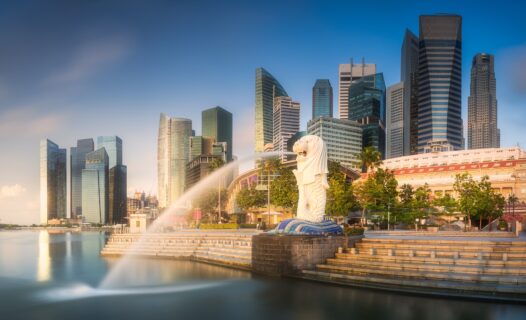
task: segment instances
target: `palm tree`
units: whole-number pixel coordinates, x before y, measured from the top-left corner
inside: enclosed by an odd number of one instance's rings
[[[509,211],[511,208],[512,210],[512,214],[515,214],[515,206],[518,202],[519,199],[512,193],[508,196],[507,202],[508,202]]]
[[[368,173],[369,169],[373,170],[375,168],[379,167],[382,163],[381,156],[382,158],[381,154],[375,147],[369,146],[370,147],[365,147],[360,153],[356,155],[357,159],[361,161],[360,162],[362,167],[362,172],[367,173]]]

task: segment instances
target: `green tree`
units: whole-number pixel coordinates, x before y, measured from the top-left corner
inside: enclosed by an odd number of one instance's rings
[[[447,215],[448,217],[448,224],[450,223],[450,219],[449,218],[457,211],[458,205],[456,200],[449,194],[444,194],[443,196],[435,198],[433,201],[433,205],[442,209],[442,213]]]
[[[251,208],[264,206],[266,203],[266,196],[264,192],[255,189],[255,186],[250,188],[245,188],[239,191],[236,196],[235,200],[238,206],[244,210],[247,210]]]
[[[350,211],[358,207],[357,198],[354,196],[352,184],[341,171],[339,162],[329,161],[328,167],[329,171],[328,178],[329,187],[327,194],[326,214],[332,216],[347,216]]]
[[[375,148],[371,146],[369,147],[364,147],[360,153],[356,155],[357,159],[361,162],[362,172],[366,172],[365,173],[369,172],[369,169],[373,170],[375,168],[379,167],[382,163],[381,157],[381,153]]]
[[[298,200],[298,190],[295,177],[291,168],[280,167],[278,171],[278,176],[273,179],[270,186],[270,200],[273,205],[292,210],[296,212]]]
[[[397,188],[398,183],[394,176],[393,172],[379,168],[377,171],[369,175],[365,181],[358,183],[354,189],[354,193],[362,209],[362,218],[365,218],[365,211],[372,211],[380,213],[385,216],[389,209],[397,207],[397,199],[398,195]]]
[[[413,187],[409,184],[403,184],[400,189],[400,193],[399,195],[402,206],[403,205],[409,206],[413,200],[414,192]]]
[[[457,198],[458,207],[459,211],[463,214],[468,218],[468,224],[471,225],[471,221],[472,215],[476,214],[476,205],[478,189],[478,185],[473,179],[471,175],[467,173],[464,173],[455,175],[455,181],[453,186],[454,190],[457,194],[458,200]]]

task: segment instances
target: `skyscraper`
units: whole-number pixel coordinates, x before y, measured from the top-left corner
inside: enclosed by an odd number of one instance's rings
[[[289,96],[281,85],[268,71],[263,68],[257,68],[256,71],[255,104],[255,152],[263,152],[266,144],[273,142],[273,113],[274,97],[283,96]]]
[[[327,155],[329,160],[337,162],[346,167],[351,169],[359,167],[359,161],[356,156],[362,149],[362,126],[355,121],[344,119],[339,119],[328,117],[319,117],[309,121],[307,125],[308,130],[308,134],[319,136],[325,142],[327,149]]]
[[[91,152],[86,155],[86,168],[82,170],[82,207],[83,217],[85,222],[94,223],[107,224],[109,217],[109,194],[108,190],[109,186],[109,174],[108,170],[109,158],[105,148],[100,148],[92,152]]]
[[[226,161],[229,162],[232,160],[233,134],[232,119],[232,114],[219,106],[202,111],[202,133],[203,137],[213,138],[217,142],[226,142]]]
[[[66,149],[62,149],[55,143],[47,139],[43,139],[40,143],[40,224],[46,224],[51,219],[59,219],[66,218],[67,212],[67,172],[66,166],[67,160]]]
[[[405,131],[404,122],[405,118],[409,118],[404,111],[405,102],[404,89],[404,83],[400,82],[387,88],[386,97],[386,159],[404,156],[404,135]]]
[[[108,222],[112,224],[117,224],[126,222],[125,218],[127,217],[127,167],[123,165],[117,165],[109,169],[109,182],[108,187],[109,191]]]
[[[349,106],[348,114],[349,120],[356,121],[362,125],[363,140],[362,141],[362,147],[374,147],[382,154],[382,158],[385,157],[385,87],[384,77],[382,73],[365,76],[356,81],[353,81],[349,89]]]
[[[280,151],[282,160],[286,160],[287,156],[283,153],[287,151],[287,142],[295,133],[299,131],[300,125],[300,103],[293,101],[288,95],[274,98],[273,119],[273,139],[274,151]]]
[[[463,134],[461,112],[461,46],[462,42],[461,31],[461,16],[455,15],[422,15],[420,19],[419,58],[418,101],[418,153],[458,150],[463,149]]]
[[[470,94],[468,98],[468,149],[491,148],[496,148],[500,147],[500,131],[497,127],[497,110],[496,87],[496,80],[494,70],[494,55],[482,53],[474,56],[472,63],[471,73]]]
[[[403,82],[403,95],[404,99],[403,112],[403,155],[409,155],[418,153],[418,72],[419,50],[419,41],[417,36],[413,34],[410,30],[406,30],[401,51],[401,74],[400,81]]]
[[[123,165],[122,148],[122,139],[117,136],[98,136],[97,139],[97,149],[104,147],[108,155],[109,161],[109,169],[117,165]]]
[[[185,177],[186,165],[188,161],[190,152],[190,138],[192,135],[192,123],[190,119],[180,118],[171,118],[162,113],[160,119],[158,141],[158,154],[157,158],[158,164],[158,182],[159,208],[167,208],[184,192],[185,186]]]
[[[317,79],[312,90],[312,119],[322,116],[333,117],[333,90],[329,80],[327,79]]]
[[[127,208],[126,204],[127,198],[127,167],[123,165],[123,144],[122,139],[117,136],[99,136],[97,139],[97,149],[104,148],[108,155],[109,166],[108,177],[108,195],[109,199],[107,223],[112,224],[124,222],[123,218],[127,216],[126,212]]]
[[[94,150],[94,140],[90,138],[86,139],[77,140],[77,147],[70,147],[70,195],[71,217],[75,218],[78,216],[82,216],[82,170],[85,169],[86,159],[86,155]]]
[[[349,119],[349,113],[348,109],[349,105],[349,88],[352,82],[359,80],[362,76],[371,75],[376,73],[376,64],[366,64],[363,60],[361,64],[354,64],[352,60],[349,64],[340,64],[339,67],[339,101],[338,99],[339,115],[340,119]]]

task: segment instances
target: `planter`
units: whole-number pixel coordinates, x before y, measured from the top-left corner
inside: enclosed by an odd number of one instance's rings
[[[427,227],[427,230],[430,232],[438,232],[439,228],[440,227]]]

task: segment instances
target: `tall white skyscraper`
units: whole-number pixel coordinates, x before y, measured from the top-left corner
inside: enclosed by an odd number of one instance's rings
[[[360,64],[354,64],[352,61],[348,64],[339,64],[339,92],[338,97],[339,119],[348,119],[349,94],[349,90],[350,84],[354,81],[358,80],[364,76],[376,74],[376,64],[366,64],[363,62]]]
[[[167,208],[185,191],[186,168],[186,163],[188,162],[190,151],[190,138],[192,135],[192,120],[183,118],[171,118],[162,113],[160,119],[158,141],[158,184],[159,208]]]
[[[405,114],[404,105],[404,83],[400,82],[387,88],[386,97],[386,159],[404,156],[404,120],[410,115]]]
[[[273,141],[274,151],[280,151],[282,160],[286,160],[286,156],[283,152],[287,151],[287,142],[295,133],[299,131],[300,125],[300,103],[294,101],[288,96],[274,97],[273,118]]]

